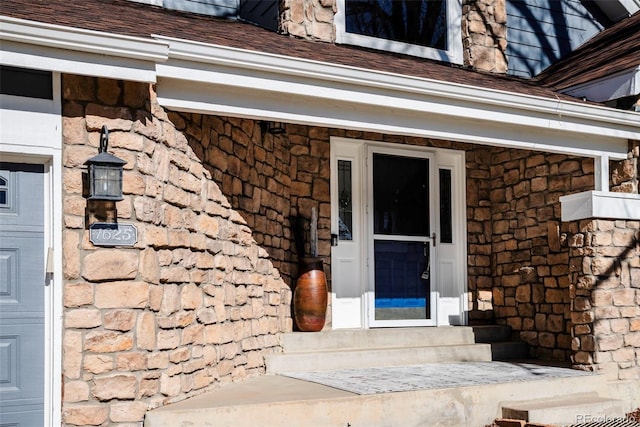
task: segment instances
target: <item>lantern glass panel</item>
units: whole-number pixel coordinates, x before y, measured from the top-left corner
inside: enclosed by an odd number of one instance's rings
[[[111,165],[104,165],[94,164],[92,165],[93,181],[93,192],[92,197],[114,200],[122,200],[122,195],[121,191],[122,183],[122,169],[119,167]]]

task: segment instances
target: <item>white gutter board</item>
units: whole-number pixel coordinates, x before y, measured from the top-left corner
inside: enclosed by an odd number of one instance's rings
[[[157,63],[166,60],[168,56],[168,44],[150,38],[132,37],[37,22],[26,20],[0,16],[0,37],[2,41],[0,53],[0,63],[11,66],[75,74],[153,83],[156,79],[155,67]]]

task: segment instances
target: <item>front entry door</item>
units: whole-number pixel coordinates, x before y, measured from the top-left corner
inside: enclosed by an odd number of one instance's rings
[[[434,216],[431,200],[433,192],[432,177],[433,154],[419,153],[404,154],[394,151],[376,148],[369,151],[369,167],[370,197],[369,204],[371,211],[369,218],[369,275],[370,279],[369,306],[369,325],[374,326],[415,326],[436,324],[437,296],[434,285],[434,254],[432,241],[435,237]]]
[[[466,207],[465,157],[462,151],[403,146],[360,140],[333,138],[331,146],[331,178],[332,238],[331,261],[332,325],[333,329],[406,326],[459,325],[466,323]]]
[[[44,425],[44,286],[45,282],[44,243],[44,166],[7,163],[0,163],[0,426],[30,427]]]

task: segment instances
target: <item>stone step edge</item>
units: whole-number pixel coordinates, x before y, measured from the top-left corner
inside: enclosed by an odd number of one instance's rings
[[[476,347],[480,348],[480,346],[484,347],[491,348],[489,343],[455,343],[451,344],[429,345],[390,346],[364,347],[348,347],[336,348],[318,349],[302,351],[283,351],[283,353],[273,353],[268,355],[271,356],[276,355],[280,356],[295,355],[305,355],[322,354],[365,351],[370,352],[394,350],[403,350],[425,349],[446,348],[463,347],[467,348]]]
[[[309,352],[294,354],[275,354],[265,355],[266,374],[273,374],[309,370],[309,366],[318,358],[322,359],[320,364],[315,366],[312,370],[319,370],[323,371],[345,369],[356,367],[406,366],[429,363],[442,363],[476,361],[492,362],[489,344],[470,344],[462,345],[431,347],[381,349],[377,352],[367,349],[331,351],[322,353],[316,352]],[[297,366],[306,362],[303,368]],[[426,350],[420,353],[420,349]]]
[[[614,403],[624,404],[623,400],[602,396],[596,392],[586,392],[584,393],[576,393],[560,397],[526,400],[503,403],[500,406],[503,417],[514,419],[522,419],[529,422],[529,420],[524,418],[524,414],[533,411],[556,410],[562,408],[566,409],[583,407],[587,405]]]
[[[470,327],[460,327],[468,329],[456,332],[458,335],[453,338],[446,338],[451,342],[431,344],[427,341],[417,343],[414,345],[399,344],[398,341],[402,340],[401,335],[392,335],[392,329],[366,330],[365,334],[378,335],[382,336],[370,340],[362,339],[356,341],[360,344],[349,348],[393,348],[402,346],[407,347],[431,347],[443,345],[465,345],[477,343],[471,331]],[[338,329],[333,331],[323,331],[316,333],[293,332],[296,334],[302,334],[299,337],[283,336],[281,344],[285,351],[287,347],[301,347],[309,349],[303,351],[322,351],[324,346],[327,350],[343,349],[348,347],[337,347],[341,338],[360,331],[348,329],[342,330]],[[425,334],[427,338],[432,338],[434,334],[445,333],[445,330],[439,330],[431,329],[430,332],[414,331],[418,328],[413,328],[411,334]],[[380,345],[374,341],[383,341],[389,339],[389,345]],[[317,338],[317,342],[304,343],[308,336],[310,339]]]

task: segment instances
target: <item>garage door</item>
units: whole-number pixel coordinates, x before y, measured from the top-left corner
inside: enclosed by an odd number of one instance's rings
[[[0,426],[24,427],[43,426],[44,420],[44,286],[45,281],[44,260],[44,166],[10,163],[0,163]]]

